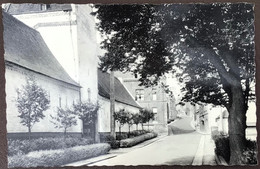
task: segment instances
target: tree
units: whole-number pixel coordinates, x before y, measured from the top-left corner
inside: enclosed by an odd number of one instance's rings
[[[115,112],[114,115],[115,122],[116,120],[119,124],[119,133],[121,137],[121,128],[122,128],[124,124],[126,124],[128,120],[126,111],[124,109],[120,109],[120,110]]]
[[[148,131],[149,129],[149,124],[150,120],[154,120],[154,114],[151,110],[145,109],[140,109],[140,113],[142,125],[142,131],[143,129],[143,123],[148,123]]]
[[[58,108],[57,112],[56,117],[51,115],[51,117],[53,121],[51,121],[55,126],[55,128],[62,128],[64,132],[64,138],[66,138],[67,130],[69,128],[73,126],[77,125],[77,120],[75,115],[73,111],[67,108],[68,109]]]
[[[28,76],[26,80],[26,84],[16,90],[17,92],[16,106],[17,106],[19,114],[18,116],[21,120],[21,124],[27,127],[28,128],[28,132],[29,140],[31,137],[31,130],[34,124],[38,122],[46,116],[42,113],[45,111],[49,108],[50,101],[46,91],[42,87],[37,84],[34,77],[32,76]]]
[[[128,127],[129,131],[128,129],[128,137],[130,137],[131,127],[133,125],[133,121],[132,114],[130,112],[126,112],[126,115]]]
[[[101,106],[97,103],[87,102],[81,102],[80,100],[80,102],[73,104],[73,112],[82,120],[83,124],[84,125],[91,126],[95,131],[92,133],[96,133],[96,128],[95,126],[97,118],[97,114],[100,107]]]
[[[104,71],[109,69],[126,71],[130,71],[140,74],[140,79],[141,85],[152,85],[157,83],[160,76],[165,73],[172,72],[185,84],[183,101],[200,102],[209,103],[226,107],[229,113],[229,132],[231,157],[230,164],[242,164],[242,155],[245,144],[246,112],[248,108],[248,101],[254,97],[254,92],[250,87],[254,81],[254,74],[255,70],[254,59],[254,26],[253,4],[238,3],[234,4],[228,3],[215,3],[213,4],[187,4],[165,5],[96,5],[96,12],[92,13],[99,19],[98,28],[105,39],[101,42],[101,46],[108,51],[101,58],[101,67]]]
[[[134,113],[136,114],[132,114],[132,118],[133,122],[136,126],[136,130],[138,130],[138,125],[141,121],[141,117],[139,113]]]

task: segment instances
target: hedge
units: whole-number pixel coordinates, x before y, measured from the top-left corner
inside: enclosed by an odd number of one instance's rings
[[[52,166],[60,166],[77,161],[97,156],[108,153],[110,149],[110,145],[106,143],[102,143],[98,144],[94,144],[86,146],[78,146],[70,148],[65,149],[53,150],[43,150],[45,151],[32,152],[28,154],[24,155],[16,155],[8,158],[8,165],[10,168],[17,167],[30,167],[45,166],[43,167]]]
[[[230,160],[230,151],[229,138],[228,136],[223,134],[224,133],[215,133],[213,137],[214,142],[215,140],[216,149],[215,147],[215,152],[218,156],[222,156],[228,164]],[[253,164],[257,164],[257,146],[256,141],[252,141],[247,139],[246,142],[246,149],[244,150],[242,160],[243,160],[243,164],[247,164],[251,165]]]
[[[9,139],[8,140],[8,155],[11,156],[18,154],[26,154],[33,151],[46,150],[52,150],[66,148],[77,146],[93,144],[93,140],[91,139],[73,137],[69,137],[65,139],[61,137],[59,138],[41,138],[29,140],[23,140],[15,139],[17,140]]]
[[[157,137],[157,134],[155,133],[147,133],[145,134],[144,134],[140,136],[135,137],[126,139],[120,141],[120,147],[124,148],[127,147],[131,147],[146,140],[147,140]]]

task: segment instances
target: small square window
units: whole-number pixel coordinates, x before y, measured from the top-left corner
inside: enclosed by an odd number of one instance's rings
[[[144,99],[144,90],[142,89],[136,89],[136,95],[135,100],[138,101],[143,101]]]

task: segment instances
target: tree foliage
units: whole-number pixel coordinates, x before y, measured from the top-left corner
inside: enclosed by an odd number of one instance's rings
[[[38,122],[46,116],[42,113],[45,111],[49,108],[50,101],[46,91],[42,87],[37,84],[35,79],[32,75],[31,77],[27,77],[26,84],[21,87],[22,88],[17,88],[17,92],[16,107],[17,105],[19,115],[18,116],[21,120],[21,124],[27,127],[28,128],[29,138],[30,139],[31,130],[34,124]]]
[[[100,107],[101,106],[97,103],[87,102],[79,102],[75,104],[73,104],[73,110],[74,112],[79,118],[80,119],[84,121],[84,123],[93,124],[95,124],[95,122],[97,118],[97,113]]]
[[[55,126],[55,128],[59,128],[63,129],[64,133],[64,136],[66,136],[67,132],[68,129],[73,126],[77,125],[77,120],[74,112],[71,110],[67,108],[68,109],[59,108],[58,106],[56,116],[52,116],[51,114],[52,121],[51,121]]]
[[[149,123],[152,119],[153,121],[155,117],[155,115],[151,110],[145,109],[140,109],[140,113],[142,126],[143,128],[143,123],[148,123],[148,129],[149,127]]]
[[[244,86],[244,92],[248,93],[247,84],[253,81],[255,65],[254,64],[254,24],[253,9],[251,4],[227,4],[216,3],[206,5],[198,4],[151,5],[96,5],[97,11],[94,13],[100,21],[98,28],[102,34],[104,39],[101,44],[102,48],[107,50],[104,56],[100,56],[101,60],[100,66],[103,70],[114,69],[112,70],[132,71],[141,75],[140,82],[145,85],[156,84],[161,75],[168,72],[173,72],[186,84],[184,89],[186,93],[184,101],[204,102],[228,106],[229,102],[229,94],[228,83],[234,83],[234,78],[238,78]],[[246,94],[251,97],[253,94]]]
[[[141,85],[155,85],[162,74],[171,72],[175,74],[184,85],[183,92],[183,101],[211,103],[215,105],[225,106],[229,113],[229,129],[231,148],[231,164],[240,164],[242,155],[242,151],[245,146],[245,137],[246,119],[245,114],[248,108],[248,102],[250,98],[254,98],[254,90],[251,89],[254,83],[254,75],[255,71],[254,58],[254,16],[253,5],[248,3],[215,3],[211,4],[176,4],[154,5],[96,5],[96,10],[93,14],[101,21],[97,25],[104,39],[100,45],[107,51],[103,57],[102,55],[100,67],[104,70],[113,70],[130,71],[140,74],[140,79]]]
[[[138,130],[138,126],[141,122],[142,118],[140,114],[138,113],[134,113],[136,114],[132,114],[132,118],[133,122],[136,126],[136,130]]]
[[[118,111],[114,112],[114,116],[115,122],[116,120],[119,124],[119,131],[121,134],[121,129],[123,125],[127,123],[129,119],[128,116],[127,111],[126,113],[125,109],[121,109]]]

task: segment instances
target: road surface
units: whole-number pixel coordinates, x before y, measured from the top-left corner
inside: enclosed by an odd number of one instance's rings
[[[124,154],[119,155],[113,158],[98,162],[90,165],[93,166],[102,166],[125,165],[134,165],[132,166],[141,165],[191,165],[198,148],[202,135],[194,131],[190,126],[191,118],[185,117],[169,125],[169,135],[146,146],[136,149]]]

